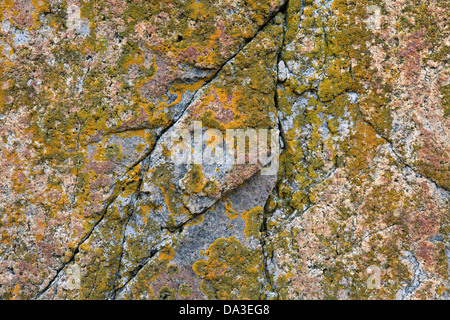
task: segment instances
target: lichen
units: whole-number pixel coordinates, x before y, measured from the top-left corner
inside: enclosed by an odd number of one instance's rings
[[[210,245],[204,254],[207,260],[200,260],[195,262],[192,267],[195,273],[202,278],[201,289],[209,299],[256,299],[259,297],[260,281],[260,274],[262,266],[262,256],[260,252],[247,249],[237,240],[233,236],[227,239],[220,238]]]

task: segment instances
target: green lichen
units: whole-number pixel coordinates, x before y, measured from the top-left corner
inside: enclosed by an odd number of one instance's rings
[[[191,286],[190,286],[186,284],[181,284],[178,288],[178,294],[184,298],[188,298],[192,290]]]
[[[159,299],[162,300],[175,300],[176,298],[176,294],[174,289],[166,286],[165,286],[161,288],[159,292]]]
[[[257,250],[253,251],[246,248],[237,240],[233,236],[227,239],[220,238],[210,245],[208,249],[205,253],[207,260],[200,260],[195,262],[193,266],[194,272],[202,278],[201,289],[209,299],[258,299],[261,286],[260,277],[262,266],[262,256],[261,252]]]
[[[246,237],[256,237],[254,238],[259,239],[261,238],[261,234],[260,230],[263,218],[264,210],[262,207],[256,207],[252,209],[242,213],[241,218],[246,220],[245,222],[245,226],[244,233]]]
[[[188,194],[193,194],[198,193],[202,190],[203,186],[203,184],[204,176],[201,169],[201,165],[196,164],[192,164],[189,169],[187,173],[181,182],[185,189]]]
[[[208,180],[204,185],[202,189],[203,193],[209,197],[214,198],[218,196],[220,192],[220,190],[219,186],[216,181]]]
[[[152,169],[151,181],[162,190],[165,198],[165,202],[168,208],[171,213],[179,215],[188,213],[188,211],[179,200],[183,198],[183,195],[176,184],[173,177],[173,164],[168,163],[164,163]],[[201,191],[201,185],[197,188]],[[195,171],[193,168],[193,175]],[[187,182],[191,180],[188,178]],[[172,221],[174,219],[169,217]]]
[[[449,85],[443,86],[440,89],[441,92],[443,96],[442,101],[442,105],[444,109],[444,117],[448,117],[450,114],[450,83]]]

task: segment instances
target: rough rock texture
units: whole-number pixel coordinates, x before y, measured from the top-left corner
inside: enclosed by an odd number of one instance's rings
[[[439,0],[260,0],[69,0],[2,0],[0,10],[0,299],[450,299],[450,71],[450,2]],[[229,165],[178,164],[170,154],[178,143],[174,138],[176,130],[194,131],[194,123],[223,132],[229,129],[273,129],[279,137],[279,165],[277,174],[267,175],[261,172],[275,160]],[[369,286],[374,266],[379,270],[380,286]],[[78,286],[73,287],[74,267],[80,268]]]

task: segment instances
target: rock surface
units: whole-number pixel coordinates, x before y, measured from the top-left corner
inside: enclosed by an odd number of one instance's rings
[[[4,0],[0,6],[0,299],[450,299],[450,95],[449,56],[450,38],[448,1],[431,0],[358,2],[350,0],[178,0],[152,1],[130,0]],[[202,123],[203,149],[213,140],[208,134],[242,129],[273,130],[271,153],[254,163],[177,163],[178,132],[195,134],[195,124]],[[278,170],[268,175],[264,170],[276,164]],[[224,153],[223,159],[235,154]]]

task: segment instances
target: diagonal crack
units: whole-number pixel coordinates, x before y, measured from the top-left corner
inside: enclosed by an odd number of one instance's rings
[[[206,78],[205,82],[194,93],[184,109],[177,118],[173,121],[160,132],[155,139],[155,143],[151,149],[142,157],[135,162],[127,171],[124,175],[133,169],[143,161],[149,157],[150,157],[154,150],[157,145],[157,143],[162,136],[182,118],[188,108],[192,103],[195,99],[198,94],[202,89],[208,85],[220,74],[224,67],[240,53],[252,40],[256,38],[261,31],[273,20],[278,13],[286,9],[288,1],[284,2],[277,11],[276,9],[271,15],[270,14],[267,18],[254,34],[252,37],[244,39],[243,43],[239,47],[239,48],[218,67],[216,71]],[[284,32],[283,34],[283,40],[284,38]]]
[[[279,9],[274,11],[250,38],[244,40],[238,50],[222,63],[220,67],[210,76],[206,78],[206,80],[195,93],[194,93],[184,109],[177,118],[159,132],[155,138],[155,142],[148,152],[127,169],[127,171],[117,180],[119,181],[140,164],[146,161],[146,166],[141,167],[141,175],[146,171],[150,158],[158,144],[158,142],[164,134],[178,122],[195,99],[199,92],[216,78],[227,64],[237,56],[260,32],[262,30],[268,25],[277,14],[286,8],[288,1],[287,1],[281,5]],[[75,260],[75,256],[78,254],[80,246],[86,242],[90,237],[99,224],[103,221],[110,206],[120,194],[117,190],[118,186],[117,183],[114,187],[113,195],[108,199],[99,219],[88,233],[81,240],[76,247],[68,261],[64,263],[61,267],[56,270],[56,274],[42,290],[36,295],[35,299],[39,299],[54,283],[64,268]],[[141,264],[132,272],[132,276],[128,279],[124,285],[114,289],[112,296],[115,298],[117,293],[123,290],[126,286],[152,258],[160,250],[154,249],[142,264]],[[209,210],[214,204],[198,214],[197,214],[181,225],[176,227],[175,229],[179,229],[193,219]],[[90,65],[85,75],[90,71]]]
[[[189,107],[196,98],[198,94],[201,90],[212,82],[220,74],[224,67],[238,55],[260,32],[262,30],[267,26],[280,11],[284,8],[287,2],[280,7],[280,8],[272,13],[267,19],[258,29],[252,37],[244,40],[240,47],[227,59],[225,60],[213,74],[206,78],[205,82],[194,93],[184,109],[177,118],[173,121],[160,132],[157,136],[154,144],[152,148],[143,156],[134,163],[127,171],[124,176],[131,171],[138,165],[151,156],[155,149],[161,137],[181,119],[186,112]]]
[[[170,228],[165,227],[163,228],[167,230],[172,233],[181,232],[183,227],[194,219],[204,214],[213,207],[216,203],[225,198],[233,191],[237,188],[235,188],[225,193],[218,199],[212,204],[204,209],[200,212],[192,215],[188,220]],[[287,0],[278,10],[274,12],[271,16],[261,27],[250,40],[246,41],[246,43],[230,58],[227,61],[215,75],[212,79],[222,70],[225,65],[236,57],[244,48],[244,47],[254,39],[262,29],[268,25],[278,13],[283,12],[286,14],[286,10],[288,2]],[[277,56],[275,69],[277,70],[277,66],[279,61],[281,52],[284,42],[285,33],[285,29],[283,26],[283,40]],[[281,122],[277,116],[277,123],[281,136],[284,146],[286,145],[284,142],[285,140],[283,128],[281,126]],[[278,105],[277,88],[275,84],[274,93],[274,104],[276,109],[278,109]],[[241,185],[245,184],[247,181],[243,181]],[[278,79],[278,73],[274,76]],[[204,84],[207,85],[211,80],[207,83]]]
[[[395,144],[387,137],[378,130],[364,115],[364,114],[358,104],[360,116],[363,122],[370,126],[374,130],[377,135],[387,143],[388,143],[391,149],[393,154],[396,158],[399,163],[413,172],[418,176],[428,181],[434,185],[438,190],[440,189],[447,193],[450,192],[450,190],[444,187],[439,185],[438,182],[427,176],[421,173],[415,169],[412,165],[408,164],[406,160],[396,152]]]
[[[72,254],[68,261],[64,263],[61,267],[56,270],[56,274],[43,289],[36,295],[35,299],[39,299],[53,284],[58,277],[62,270],[68,265],[75,260],[75,256],[79,251],[80,246],[86,242],[93,233],[96,228],[102,221],[106,215],[108,209],[111,204],[115,201],[118,196],[118,194],[109,199],[105,207],[101,212],[101,215],[99,219],[94,225],[90,231],[86,234],[78,244]]]
[[[130,209],[130,213],[128,215],[127,219],[123,228],[123,235],[122,237],[120,253],[118,266],[115,279],[114,278],[113,288],[117,287],[116,286],[116,282],[120,276],[120,272],[121,270],[124,251],[124,247],[126,238],[126,233],[129,222],[131,219],[135,211],[136,203],[138,197],[139,197],[140,193],[140,189],[143,182],[142,177],[141,177],[134,193],[133,192],[134,201],[132,206],[128,205]],[[113,299],[115,299],[115,291],[113,294]]]
[[[167,238],[163,240],[162,240],[155,248],[151,250],[148,256],[141,260],[141,261],[137,266],[135,269],[130,272],[130,277],[126,280],[124,284],[118,287],[114,288],[113,287],[113,291],[111,295],[112,299],[115,300],[117,296],[117,293],[119,293],[125,289],[126,287],[138,274],[151,260],[157,254],[158,254],[165,245],[165,242],[171,240],[171,238]]]
[[[238,50],[223,63],[214,74],[211,75],[194,94],[183,111],[178,118],[167,127],[159,134],[153,147],[145,156],[129,169],[131,170],[140,163],[146,160],[148,165],[152,154],[158,144],[158,142],[163,135],[174,125],[181,119],[186,112],[188,108],[196,98],[198,94],[202,89],[213,81],[221,72],[226,65],[231,61],[254,39],[258,36],[259,32],[267,26],[279,12],[285,12],[288,1],[286,1],[279,9],[274,11],[259,28],[251,38],[245,40]],[[125,289],[128,284],[132,281],[145,266],[161,249],[156,248],[151,251],[149,256],[132,272],[130,278],[121,286],[114,289],[112,295],[113,299],[115,299],[118,293]],[[161,228],[170,232],[170,233],[181,232],[184,226],[199,216],[203,215],[215,205],[217,201],[203,210],[199,213],[193,215],[186,221],[176,226],[169,228],[165,227]],[[222,199],[234,190],[230,190],[220,198]],[[167,240],[167,238],[159,243],[159,248]],[[142,172],[146,172],[148,168],[141,168]],[[275,88],[275,95],[276,93],[276,86]],[[284,31],[283,33],[283,39],[284,37]],[[278,123],[280,125],[279,120]]]

